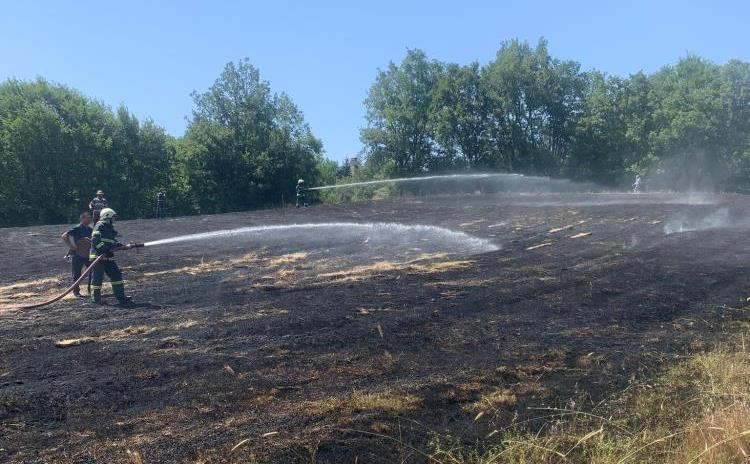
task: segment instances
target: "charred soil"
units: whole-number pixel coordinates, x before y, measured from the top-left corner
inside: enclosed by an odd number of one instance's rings
[[[303,237],[254,244],[229,240],[184,243],[118,254],[128,290],[140,307],[95,306],[70,297],[44,309],[21,311],[12,307],[60,292],[69,281],[59,242],[64,226],[0,229],[0,460],[4,462],[236,462],[424,462],[430,435],[449,435],[469,444],[507,425],[540,416],[538,408],[596,404],[626,389],[634,378],[651,374],[687,351],[713,342],[730,323],[748,313],[739,307],[748,295],[750,244],[746,239],[750,201],[740,196],[692,198],[681,195],[566,194],[562,195],[471,195],[405,199],[171,219],[123,221],[116,225],[127,240],[144,241],[184,234],[257,225],[344,221],[435,225],[492,241],[500,250],[474,255],[457,255],[449,249],[420,253],[416,243],[409,257],[369,250],[361,242],[312,244]],[[696,230],[665,235],[669,221],[698,225]],[[720,224],[705,221],[726,208]]]

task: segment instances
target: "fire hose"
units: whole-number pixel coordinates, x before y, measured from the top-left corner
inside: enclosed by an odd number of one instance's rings
[[[82,273],[80,277],[69,287],[62,293],[48,300],[42,302],[14,307],[14,309],[33,309],[46,306],[58,301],[63,298],[77,287],[79,286],[83,279],[87,277],[97,263],[106,257],[106,255],[100,255],[90,263],[86,269]],[[141,243],[132,243],[110,250],[113,251],[120,251],[143,247],[145,245]]]

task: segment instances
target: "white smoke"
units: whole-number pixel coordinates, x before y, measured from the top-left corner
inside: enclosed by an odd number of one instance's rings
[[[672,219],[665,224],[663,230],[666,235],[694,231],[723,228],[731,227],[736,225],[730,215],[728,208],[721,208],[712,213],[707,216],[700,218],[689,218],[685,216],[681,216],[677,218]]]

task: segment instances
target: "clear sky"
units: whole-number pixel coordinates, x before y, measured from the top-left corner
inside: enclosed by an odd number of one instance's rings
[[[552,56],[579,61],[585,70],[595,68],[611,74],[626,75],[639,70],[653,71],[691,52],[721,63],[735,57],[750,62],[750,1],[661,1],[657,0],[583,1],[367,1],[147,1],[0,1],[0,80],[10,77],[32,79],[39,76],[68,85],[113,107],[122,103],[143,120],[150,117],[174,135],[182,135],[192,108],[191,91],[206,89],[216,78],[226,62],[248,57],[275,90],[288,93],[304,113],[315,134],[323,140],[327,157],[340,160],[359,151],[359,130],[364,124],[362,103],[378,69],[403,58],[406,48],[422,48],[431,58],[460,63],[491,61],[501,41],[516,37],[535,43],[540,36],[547,37]]]

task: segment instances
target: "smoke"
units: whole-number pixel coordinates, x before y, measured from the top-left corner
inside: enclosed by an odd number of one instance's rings
[[[596,193],[576,195],[562,194],[521,195],[511,200],[515,205],[530,207],[566,206],[585,207],[627,205],[669,204],[682,205],[709,205],[718,203],[721,199],[711,194],[694,192],[689,194],[661,193],[643,193],[637,194],[617,192],[600,192]]]
[[[718,155],[703,152],[685,151],[661,160],[651,168],[645,177],[644,182],[646,189],[653,191],[714,192],[723,190],[731,174],[726,164]]]
[[[385,256],[403,256],[411,254],[443,252],[462,254],[475,254],[497,250],[499,247],[490,241],[440,227],[423,225],[410,225],[395,223],[320,223],[256,226],[179,236],[145,243],[147,247],[202,241],[214,247],[235,244],[239,242],[257,247],[267,246],[271,247],[280,246],[301,249],[335,249],[340,254],[363,253]]]
[[[739,225],[730,215],[728,208],[721,208],[707,216],[699,218],[689,218],[684,215],[670,220],[665,224],[663,228],[665,235],[694,231],[732,227]]]

